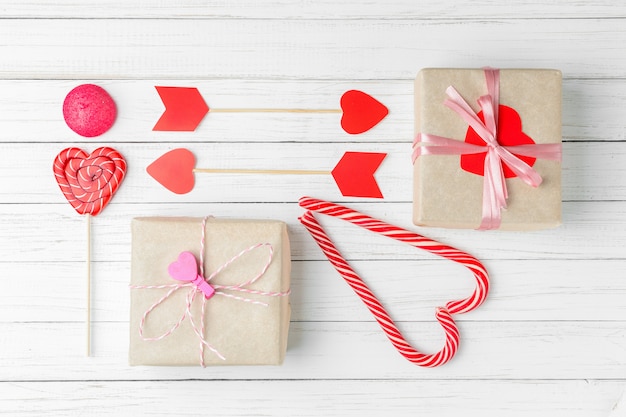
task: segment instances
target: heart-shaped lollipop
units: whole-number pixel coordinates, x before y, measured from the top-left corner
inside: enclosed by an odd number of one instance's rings
[[[54,160],[53,169],[56,181],[67,200],[80,215],[87,214],[94,216],[100,213],[111,199],[121,183],[125,174],[127,165],[125,160],[119,152],[109,147],[102,147],[95,150],[89,155],[81,149],[72,147],[60,152]]]
[[[87,312],[86,322],[87,326],[87,356],[90,356],[91,336],[91,236],[91,217],[100,213],[109,202],[123,180],[126,170],[126,162],[120,153],[109,147],[102,147],[95,150],[89,155],[81,149],[72,147],[65,149],[58,154],[53,163],[53,171],[57,182],[66,199],[79,214],[84,215],[87,223],[87,304],[86,308]]]

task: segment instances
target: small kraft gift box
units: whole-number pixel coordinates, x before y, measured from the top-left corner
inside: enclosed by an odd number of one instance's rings
[[[129,364],[134,365],[184,366],[189,365],[278,365],[282,363],[286,352],[290,313],[289,297],[290,287],[290,249],[286,224],[280,221],[268,220],[239,220],[214,218],[166,217],[143,217],[132,220],[131,300]]]
[[[561,223],[561,71],[548,69],[446,69],[431,68],[421,70],[415,80],[415,138],[413,146],[414,181],[413,220],[416,225],[437,227],[514,230],[534,230],[555,227]]]

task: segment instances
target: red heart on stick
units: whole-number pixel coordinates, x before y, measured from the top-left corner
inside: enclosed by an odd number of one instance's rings
[[[388,115],[388,109],[383,104],[369,95],[361,91],[355,90],[349,90],[343,94],[340,101],[340,105],[343,112],[341,123],[342,128],[349,134],[360,134],[370,129],[376,125]]]
[[[522,124],[520,116],[513,108],[499,104],[498,119],[498,143],[503,146],[510,146],[535,144],[534,140],[522,132]],[[485,153],[469,154],[461,155],[460,162],[462,169],[480,176],[484,176],[484,167],[486,152]],[[469,127],[466,134],[465,142],[477,145],[486,146],[484,140],[477,134],[473,128]],[[505,178],[512,178],[517,175],[503,162],[503,171]],[[520,159],[532,167],[537,159],[521,155],[515,155]],[[478,112],[478,117],[484,122],[483,112]]]
[[[192,152],[184,148],[177,148],[164,154],[147,167],[147,173],[162,185],[169,190],[177,194],[185,194],[191,191],[194,187],[195,183],[195,179],[193,171],[195,167],[195,157]]]
[[[119,152],[109,147],[102,147],[95,150],[89,155],[81,149],[72,147],[61,151],[55,159],[53,166],[55,178],[61,190],[68,201],[79,214],[89,214],[94,216],[100,213],[108,203],[120,185],[124,177],[127,165],[125,160]]]

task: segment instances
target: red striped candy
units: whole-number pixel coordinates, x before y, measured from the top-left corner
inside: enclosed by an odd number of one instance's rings
[[[364,302],[396,349],[409,361],[419,366],[434,367],[444,364],[452,358],[458,349],[460,334],[452,315],[471,311],[481,305],[488,293],[489,287],[488,274],[482,263],[469,254],[420,235],[367,216],[349,208],[332,203],[303,196],[300,200],[300,205],[307,210],[300,220],[318,244],[330,262],[360,298]],[[408,244],[461,264],[471,271],[475,280],[475,288],[471,295],[464,299],[448,302],[445,306],[436,308],[435,317],[444,330],[446,339],[443,347],[437,353],[427,354],[419,352],[408,343],[382,304],[366,284],[352,268],[335,246],[315,217],[313,211],[342,219],[371,231]]]
[[[53,166],[55,178],[61,190],[68,201],[79,214],[89,214],[94,216],[100,213],[108,203],[118,188],[124,177],[127,165],[125,160],[119,152],[109,147],[102,147],[95,150],[89,155],[81,149],[72,147],[61,151],[55,159]]]

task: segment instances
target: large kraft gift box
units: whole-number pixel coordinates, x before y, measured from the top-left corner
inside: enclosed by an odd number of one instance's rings
[[[131,303],[129,364],[134,365],[165,365],[176,366],[200,364],[201,343],[187,316],[178,327],[160,340],[143,340],[138,331],[145,312],[167,293],[169,289],[140,288],[147,286],[170,285],[177,283],[168,274],[168,266],[177,260],[182,251],[191,252],[199,263],[202,233],[202,218],[146,217],[132,219]],[[205,306],[205,340],[222,355],[224,360],[206,347],[203,356],[205,365],[277,365],[282,363],[286,351],[290,312],[288,296],[271,296],[224,290],[235,296],[267,304],[261,305],[216,294],[207,300]],[[245,287],[253,291],[272,292],[288,292],[290,285],[290,247],[285,223],[271,220],[238,220],[207,218],[205,228],[204,277],[207,277],[242,251],[258,244],[271,244],[273,257],[265,273],[255,282]],[[151,311],[144,324],[143,337],[157,337],[168,332],[185,313],[189,291],[193,291],[195,287],[185,287],[178,290]],[[221,285],[239,285],[257,276],[268,262],[270,250],[268,245],[264,245],[244,254],[222,270],[209,282]],[[199,293],[192,305],[192,317],[199,324],[203,294]]]
[[[482,214],[484,177],[461,169],[459,155],[425,155],[418,156],[414,163],[414,195],[413,220],[416,225],[453,228],[479,228]],[[499,85],[500,104],[514,109],[520,115],[523,132],[537,144],[561,144],[561,72],[557,70],[527,69],[501,69]],[[481,110],[476,100],[487,93],[485,71],[481,69],[432,69],[422,69],[415,79],[415,134],[422,133],[465,141],[468,124],[458,113],[443,104],[447,98],[446,89],[452,85],[477,114]],[[516,177],[505,179],[508,190],[507,208],[502,211],[500,230],[532,230],[555,227],[561,223],[561,161],[538,158],[532,167],[544,180],[537,188],[531,187]]]

